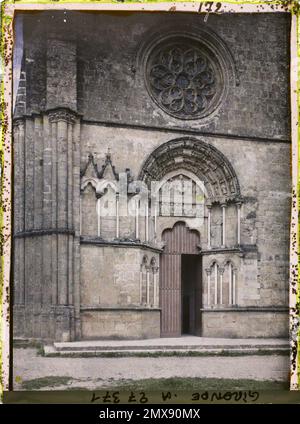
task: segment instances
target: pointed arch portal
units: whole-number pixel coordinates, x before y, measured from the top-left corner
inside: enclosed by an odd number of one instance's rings
[[[168,229],[163,232],[162,239],[165,244],[164,252],[161,257],[160,276],[161,287],[160,288],[160,303],[162,312],[161,319],[161,337],[177,337],[183,334],[189,334],[200,335],[201,319],[200,321],[201,295],[201,257],[198,253],[198,247],[200,240],[199,233],[188,228],[184,222],[177,222],[172,229]]]

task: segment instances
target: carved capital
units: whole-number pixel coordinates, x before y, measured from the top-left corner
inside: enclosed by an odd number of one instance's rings
[[[205,269],[207,276],[210,276],[211,274],[211,270],[212,272],[211,268],[207,268]]]
[[[24,118],[17,118],[13,120],[13,127],[17,129],[18,128],[24,126]]]
[[[49,112],[49,121],[52,123],[62,121],[66,122],[70,124],[74,124],[76,121],[76,117],[75,113],[68,109],[62,108],[58,109],[56,109]]]
[[[220,267],[219,266],[219,270],[218,270],[220,275],[223,275],[224,273],[224,268]]]

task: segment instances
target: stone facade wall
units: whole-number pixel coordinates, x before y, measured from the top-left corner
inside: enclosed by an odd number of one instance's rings
[[[83,306],[87,306],[98,305],[110,307],[118,307],[140,306],[140,279],[141,267],[145,257],[150,264],[152,258],[159,260],[157,253],[134,247],[113,247],[97,245],[83,244],[81,247],[81,302]]]
[[[121,171],[132,181],[143,175],[147,161],[159,146],[187,137],[196,149],[184,152],[185,158],[196,157],[197,146],[202,148],[204,173],[218,185],[224,196],[206,200],[203,225],[198,230],[200,234],[199,252],[203,258],[202,280],[204,308],[213,308],[213,312],[203,312],[203,336],[277,336],[287,334],[288,314],[281,310],[288,305],[288,276],[290,193],[289,60],[289,15],[271,14],[209,16],[207,23],[199,14],[112,14],[70,13],[56,12],[24,15],[24,58],[14,123],[15,187],[14,251],[15,335],[62,340],[105,337],[158,337],[160,333],[160,312],[156,303],[151,304],[163,245],[161,236],[164,229],[170,228],[183,217],[158,217],[155,231],[152,217],[147,228],[145,220],[139,219],[138,234],[134,217],[127,218],[96,217],[96,205],[100,197],[105,204],[105,195],[98,187],[106,177],[115,184]],[[197,30],[205,48],[215,53],[216,90],[225,85],[222,102],[208,117],[192,119],[188,110],[183,120],[165,111],[149,91],[150,75],[143,61],[156,37],[171,34],[190,34],[192,46]],[[235,307],[261,308],[259,312],[222,312],[223,305],[212,305],[213,293],[208,303],[208,276],[214,277],[210,267],[216,262],[219,267],[218,284],[224,283],[224,298],[230,297],[226,274],[229,261],[235,266]],[[222,246],[222,204],[226,206],[226,244]],[[168,165],[181,172],[175,157],[170,152]],[[174,71],[183,86],[188,78],[188,70],[179,74]],[[208,213],[211,209],[211,247],[208,240]],[[240,241],[238,241],[238,208],[241,202]],[[233,196],[227,193],[234,178]],[[278,308],[278,313],[267,311],[267,307]]]
[[[257,247],[257,253],[249,252],[241,263],[241,291],[245,292],[240,298],[241,304],[271,306],[288,304],[289,238],[290,190],[290,166],[287,160],[290,155],[290,144],[278,142],[272,144],[254,140],[238,140],[230,138],[206,137],[201,136],[200,139],[213,145],[225,154],[235,169],[245,201],[241,209],[241,244],[246,246],[251,245]],[[113,128],[102,127],[98,125],[84,125],[82,129],[81,145],[82,159],[82,165],[87,157],[88,151],[92,151],[99,164],[103,163],[106,152],[98,141],[101,137],[105,139],[105,148],[109,148],[113,156],[116,168],[121,170],[129,167],[134,177],[139,175],[142,163],[153,150],[160,145],[175,138],[173,133],[153,131],[146,131],[121,128],[117,131]],[[227,215],[227,247],[234,247],[236,242],[236,212],[234,207],[228,207]],[[221,211],[216,207],[216,215],[211,221],[216,223],[212,234],[212,247],[214,247],[214,237],[216,237],[215,246],[220,245],[220,233]],[[160,235],[164,229],[174,225],[176,219],[161,219],[158,225]],[[201,246],[204,250],[207,246],[207,232],[205,226],[200,229]],[[94,208],[94,219],[90,221],[92,226],[96,218],[96,212]],[[86,140],[89,140],[90,147],[86,148]],[[257,282],[252,275],[259,275]],[[132,151],[136,152],[133,157]]]
[[[119,309],[114,311],[84,311],[81,316],[82,320],[82,337],[87,340],[90,339],[99,339],[103,338],[108,339],[135,339],[156,338],[160,337],[160,311],[151,311],[123,310]]]
[[[251,338],[270,337],[274,338],[279,337],[286,338],[288,331],[288,321],[286,316],[286,312],[282,312],[275,310],[268,312],[258,312],[249,310],[247,311],[240,311],[230,312],[226,311],[220,312],[204,312],[202,315],[202,335],[206,337]],[[221,329],[219,324],[220,320],[223,323]]]
[[[189,128],[209,132],[263,137],[288,138],[288,105],[287,98],[284,94],[287,85],[288,67],[288,18],[279,14],[275,16],[271,14],[211,16],[205,25],[202,16],[191,15],[179,16],[173,15],[145,14],[144,16],[132,15],[126,19],[120,16],[117,20],[113,15],[94,18],[85,17],[86,27],[90,29],[94,21],[96,25],[106,24],[96,44],[89,30],[82,34],[83,44],[79,51],[83,63],[79,71],[82,76],[82,113],[89,119],[169,127]],[[184,122],[169,117],[155,106],[148,95],[137,67],[136,58],[140,46],[160,28],[161,32],[170,25],[175,27],[184,21],[185,26],[192,25],[209,28],[222,38],[232,53],[236,66],[239,85],[230,88],[227,102],[223,106],[219,116],[207,125],[203,126],[201,122]],[[114,32],[114,43],[111,42],[111,32]],[[112,30],[116,24],[119,31]]]
[[[34,97],[28,107],[26,112],[40,110],[46,83],[43,56],[47,35],[58,35],[64,39],[77,39],[78,74],[77,83],[77,107],[85,119],[99,121],[187,129],[210,133],[231,134],[256,137],[289,138],[289,105],[287,93],[288,82],[289,44],[289,16],[285,14],[257,14],[211,15],[205,24],[202,15],[193,14],[110,14],[70,13],[65,23],[63,11],[55,15],[55,28],[50,14],[40,14],[26,18],[25,22],[27,58],[27,66],[35,73],[31,76],[38,79],[38,83],[31,84],[30,98]],[[206,28],[215,33],[224,41],[232,55],[235,64],[237,83],[230,88],[227,98],[218,116],[205,126],[199,121],[183,121],[170,117],[163,112],[151,101],[143,82],[140,64],[138,60],[140,50],[158,30],[162,32],[183,26],[188,27]],[[66,65],[62,75],[67,75],[66,81],[71,79]]]

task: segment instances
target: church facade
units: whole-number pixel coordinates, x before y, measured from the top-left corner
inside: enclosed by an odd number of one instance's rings
[[[14,218],[13,321],[15,337],[62,341],[97,339],[121,339],[173,337],[189,334],[206,337],[288,337],[289,234],[291,177],[290,172],[289,74],[289,16],[285,14],[238,14],[210,15],[206,23],[203,15],[183,13],[113,13],[41,12],[22,16],[23,53],[14,114]]]

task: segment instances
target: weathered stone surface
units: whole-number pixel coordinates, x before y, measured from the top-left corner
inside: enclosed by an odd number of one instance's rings
[[[206,185],[202,222],[190,220],[189,225],[200,232],[199,257],[202,261],[201,278],[201,307],[235,308],[230,312],[202,312],[203,335],[230,337],[279,337],[287,335],[288,313],[279,308],[288,305],[288,275],[290,196],[290,171],[288,61],[289,18],[286,14],[212,15],[206,24],[198,14],[135,14],[127,15],[72,13],[51,12],[24,15],[24,55],[14,123],[15,184],[14,265],[15,334],[29,337],[65,340],[88,338],[121,337],[129,338],[160,337],[159,268],[163,245],[162,234],[165,229],[172,229],[178,221],[187,221],[174,202],[171,216],[142,216],[150,204],[143,199],[143,183],[150,183],[150,178],[181,178],[195,182],[196,177]],[[200,61],[167,49],[167,58],[159,55],[160,65],[165,63],[170,72],[150,81],[160,93],[164,91],[164,106],[149,95],[149,83],[145,63],[150,43],[158,36],[157,27],[165,41],[173,30],[179,41],[195,32],[206,32],[215,49],[209,60],[217,78],[219,73],[212,60],[223,60],[220,72],[224,72],[224,92],[220,106],[204,119],[199,110],[191,121],[188,105],[195,93],[184,86],[199,73]],[[176,74],[172,87],[184,91],[186,107],[179,113],[168,113],[176,106],[177,92],[165,92],[161,85]],[[278,312],[238,312],[244,307],[278,307]],[[123,203],[122,172],[126,174],[125,193],[130,198]],[[103,208],[99,218],[96,208],[97,203]],[[104,215],[110,205],[114,214]],[[240,212],[240,241],[237,235]],[[208,75],[202,75],[194,87]],[[131,214],[123,215],[130,206]]]
[[[202,335],[205,337],[223,337],[234,338],[243,337],[247,338],[254,337],[285,337],[288,333],[288,321],[286,312],[229,312],[204,312],[202,315]],[[220,321],[222,322],[222,326],[220,328]]]
[[[104,338],[113,339],[126,338],[130,339],[149,338],[153,338],[160,337],[160,311],[155,310],[155,311],[122,310],[108,311],[103,310],[101,311],[95,311],[83,312],[81,316],[82,322],[82,339],[95,339]]]

